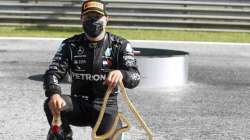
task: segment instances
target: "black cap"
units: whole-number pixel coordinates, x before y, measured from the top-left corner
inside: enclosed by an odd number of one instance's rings
[[[89,0],[85,1],[82,5],[82,13],[83,15],[88,13],[91,12],[96,12],[103,15],[107,15],[106,10],[105,4],[100,0]]]

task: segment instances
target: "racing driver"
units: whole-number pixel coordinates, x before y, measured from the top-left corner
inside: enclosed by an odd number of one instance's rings
[[[44,105],[45,114],[50,125],[52,121],[53,116],[60,114],[62,119],[62,125],[61,127],[65,140],[72,140],[72,136],[73,134],[70,125],[78,126],[80,127],[89,126],[93,128],[97,120],[106,91],[109,85],[114,88],[113,92],[108,101],[107,108],[100,126],[97,132],[97,136],[103,134],[109,130],[118,111],[117,98],[118,91],[117,88],[117,81],[122,80],[126,88],[134,88],[139,84],[140,76],[131,44],[125,39],[106,31],[105,29],[108,21],[108,17],[105,9],[105,5],[102,1],[96,0],[89,0],[84,2],[83,1],[81,12],[81,21],[84,32],[67,39],[62,42],[47,70],[44,75],[44,86],[45,94],[47,98]],[[71,95],[62,94],[62,92],[59,84],[68,72],[71,77]],[[47,140],[51,140],[51,128],[48,133]]]

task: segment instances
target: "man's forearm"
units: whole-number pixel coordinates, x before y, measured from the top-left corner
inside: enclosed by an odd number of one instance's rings
[[[54,94],[61,94],[61,89],[58,82],[58,78],[52,73],[54,72],[50,72],[49,70],[47,71],[46,72],[44,76],[44,82],[43,84],[45,92],[45,96],[48,97],[52,96]]]

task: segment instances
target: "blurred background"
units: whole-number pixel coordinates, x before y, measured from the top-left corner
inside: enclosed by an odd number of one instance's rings
[[[107,4],[108,13],[110,17],[109,27],[114,28],[124,28],[147,29],[164,29],[185,30],[208,31],[225,31],[248,32],[250,28],[250,0],[104,0]],[[80,0],[0,0],[0,26],[8,26],[12,25],[23,26],[50,27],[82,27],[79,20],[80,14],[80,8],[81,4]]]
[[[130,0],[105,0],[110,18],[108,30],[131,41],[133,46],[138,47],[180,50],[190,53],[189,59],[188,82],[182,86],[160,89],[137,89],[129,91],[131,99],[139,110],[153,132],[155,140],[250,140],[250,118],[250,93],[250,67],[249,63],[250,57],[250,0]],[[45,98],[41,80],[42,75],[47,68],[55,52],[63,39],[82,32],[80,17],[81,4],[80,0],[0,0],[0,104],[0,140],[44,140],[49,129],[43,110],[43,105]],[[90,128],[74,128],[75,140],[90,140]],[[127,135],[127,140],[144,139],[144,132],[133,122],[133,128]],[[70,93],[69,84],[62,84],[64,93]],[[121,111],[127,113],[124,107]],[[133,121],[131,113],[129,119]],[[43,37],[41,38],[29,38],[31,37]]]

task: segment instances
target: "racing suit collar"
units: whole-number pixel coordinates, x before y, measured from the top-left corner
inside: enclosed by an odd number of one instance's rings
[[[108,39],[107,38],[107,34],[106,32],[104,38],[98,41],[92,41],[87,38],[85,34],[85,37],[86,41],[90,49],[91,48],[97,48],[102,47],[104,40]]]
[[[102,36],[104,37],[100,38],[96,37],[98,38],[92,38],[85,33],[84,34],[84,38],[85,38],[87,42],[91,42],[95,43],[98,42],[103,41],[107,34],[107,33],[108,32],[104,31]]]

